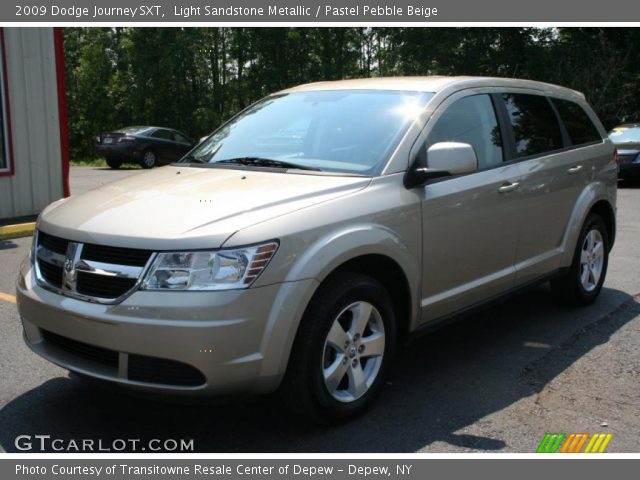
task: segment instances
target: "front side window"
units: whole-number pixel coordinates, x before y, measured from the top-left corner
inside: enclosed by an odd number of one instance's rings
[[[600,134],[590,118],[582,107],[575,102],[553,98],[552,101],[557,110],[570,138],[572,145],[578,145],[602,141]]]
[[[172,134],[172,140],[178,143],[183,143],[187,144],[190,143],[189,139],[188,139],[182,134],[178,132],[173,131]]]
[[[491,99],[487,93],[465,97],[458,100],[448,107],[437,120],[427,137],[426,148],[436,143],[443,142],[457,142],[470,144],[474,149],[478,162],[478,169],[480,170],[500,165],[503,161],[502,138]]]
[[[173,141],[173,135],[171,131],[163,129],[159,129],[151,135],[154,138],[162,139],[163,140]]]
[[[524,157],[546,153],[563,148],[562,134],[554,111],[546,98],[540,95],[520,94],[503,94],[503,99],[513,128],[517,157]]]
[[[422,111],[433,94],[421,92],[381,90],[353,90],[305,91],[274,95],[255,104],[224,125],[192,151],[184,162],[207,164],[222,166],[236,159],[257,158],[266,159],[323,171],[365,175],[377,175],[382,169],[407,129]]]

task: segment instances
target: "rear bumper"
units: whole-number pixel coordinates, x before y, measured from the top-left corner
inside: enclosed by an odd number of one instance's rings
[[[119,144],[106,145],[102,144],[94,144],[94,151],[97,156],[108,158],[115,158],[127,161],[138,162],[142,156],[142,151],[130,145],[124,144],[119,145]]]
[[[217,292],[136,292],[118,305],[98,305],[66,297],[41,288],[35,283],[32,268],[25,261],[17,285],[18,307],[23,324],[25,342],[37,354],[66,369],[134,389],[185,396],[249,393],[265,393],[277,389],[285,370],[291,343],[306,302],[315,288],[315,281],[308,280],[235,291]]]

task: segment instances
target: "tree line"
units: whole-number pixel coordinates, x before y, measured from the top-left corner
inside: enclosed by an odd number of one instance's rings
[[[236,112],[270,92],[306,82],[363,77],[409,75],[481,75],[526,78],[563,85],[584,92],[608,129],[620,121],[640,121],[640,28],[418,28],[414,27],[266,28],[225,27],[207,28],[65,28],[64,42],[71,152],[72,158],[92,157],[93,139],[97,133],[128,125],[160,125],[178,129],[195,138],[205,135]]]

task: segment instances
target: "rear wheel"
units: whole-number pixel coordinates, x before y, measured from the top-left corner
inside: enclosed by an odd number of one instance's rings
[[[596,214],[589,214],[582,228],[574,254],[572,264],[568,272],[563,276],[551,282],[553,291],[560,300],[569,304],[579,306],[587,305],[593,302],[601,291],[605,278],[608,264],[609,246],[608,232],[602,218]]]
[[[122,164],[122,162],[120,159],[112,158],[107,158],[106,161],[107,164],[110,168],[115,169],[119,169]]]
[[[144,152],[143,157],[141,161],[141,166],[145,169],[149,169],[153,168],[156,164],[157,158],[155,153],[151,150],[148,150]]]
[[[295,413],[319,423],[336,423],[346,421],[356,416],[369,406],[382,387],[387,370],[395,349],[396,323],[392,304],[389,294],[376,280],[365,275],[346,273],[330,280],[320,288],[308,306],[303,318],[294,344],[287,371],[281,390],[284,400]]]

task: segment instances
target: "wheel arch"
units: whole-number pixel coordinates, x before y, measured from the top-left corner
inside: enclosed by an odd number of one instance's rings
[[[409,282],[401,266],[389,256],[381,254],[365,254],[350,259],[341,264],[328,274],[321,284],[344,272],[359,273],[370,277],[380,283],[390,295],[396,317],[398,332],[398,339],[401,341],[406,338],[411,328],[411,320],[413,312]]]
[[[563,252],[561,266],[564,267],[571,265],[575,249],[582,226],[590,213],[596,213],[602,217],[606,225],[609,238],[609,249],[611,249],[615,241],[616,231],[615,201],[612,201],[608,193],[608,189],[604,184],[597,182],[589,185],[583,191],[577,201],[572,213],[565,231],[562,243],[562,248]]]
[[[329,279],[346,271],[368,275],[380,282],[390,294],[397,317],[399,341],[417,324],[420,263],[403,242],[386,228],[369,225],[362,225],[339,232],[334,232],[316,240],[296,261],[289,269],[278,298],[275,303],[276,306],[289,305],[289,311],[284,315],[281,307],[276,307],[270,312],[261,348],[267,361],[263,366],[263,373],[280,377],[285,372],[295,339],[298,333],[304,313],[321,286]],[[293,285],[301,282],[310,282],[309,287],[302,296],[292,300],[290,296],[291,291],[287,285]]]
[[[609,251],[613,247],[616,235],[616,219],[615,214],[611,205],[607,200],[599,200],[591,206],[589,213],[597,213],[603,220],[607,229],[608,245]]]

